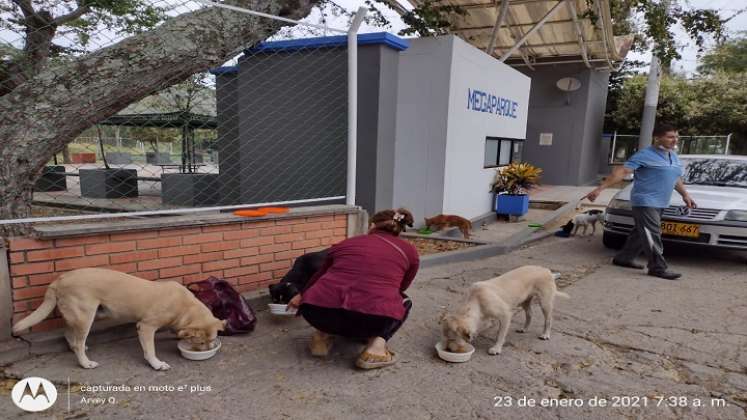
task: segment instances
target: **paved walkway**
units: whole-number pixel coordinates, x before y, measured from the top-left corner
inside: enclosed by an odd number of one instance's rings
[[[593,208],[604,209],[612,198],[621,189],[615,188],[609,188],[602,192],[596,201],[592,203],[587,200],[580,202],[578,207],[569,209],[565,212],[555,214],[553,219],[548,221],[549,216],[553,216],[555,209],[546,209],[530,208],[528,213],[519,221],[510,222],[503,220],[473,226],[472,239],[483,242],[499,243],[528,229],[530,223],[539,223],[543,225],[545,231],[555,231],[578,213]],[[545,185],[538,188],[530,193],[530,201],[551,202],[562,204],[578,201],[595,188],[588,186],[559,186]],[[455,230],[445,232],[446,236],[461,238],[460,233]]]
[[[356,371],[352,365],[360,346],[338,340],[329,359],[313,359],[306,350],[310,329],[302,319],[274,319],[265,311],[260,312],[258,329],[249,336],[225,337],[220,355],[205,362],[189,362],[178,355],[174,338],[160,338],[157,343],[158,355],[172,366],[171,372],[154,372],[144,361],[136,338],[92,345],[88,355],[102,365],[93,371],[79,368],[71,351],[38,356],[2,368],[6,379],[0,385],[0,411],[4,418],[111,419],[395,419],[744,419],[747,406],[747,300],[745,255],[720,251],[676,251],[667,256],[672,266],[686,275],[679,283],[654,279],[639,272],[609,265],[612,252],[603,248],[599,234],[594,237],[550,238],[513,253],[466,263],[443,265],[421,270],[409,292],[414,299],[414,312],[391,343],[401,360],[396,366],[377,371]],[[559,283],[572,299],[557,301],[552,340],[538,341],[543,315],[535,308],[535,319],[527,335],[513,332],[523,321],[522,314],[515,318],[502,355],[487,355],[495,333],[489,330],[476,340],[477,351],[468,364],[448,364],[435,357],[433,347],[439,337],[438,317],[446,309],[452,310],[461,302],[467,286],[525,264],[541,264],[561,273]],[[42,416],[22,413],[8,397],[13,378],[35,375],[55,381],[61,394],[56,405]],[[124,391],[97,391],[84,386],[125,385]],[[559,402],[578,407],[558,407]],[[518,406],[522,401],[535,407]]]

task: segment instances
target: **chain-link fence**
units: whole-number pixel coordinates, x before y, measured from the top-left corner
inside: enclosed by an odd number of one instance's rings
[[[5,28],[2,32],[4,63],[0,77],[1,94],[12,95],[25,83],[32,83],[55,66],[73,66],[96,55],[109,58],[100,71],[83,72],[66,87],[68,94],[76,94],[76,84],[99,83],[101,95],[82,99],[92,107],[111,109],[106,91],[119,96],[125,87],[112,86],[125,80],[106,73],[106,66],[139,66],[139,61],[112,57],[123,48],[150,48],[137,40],[175,35],[163,27],[205,15],[207,29],[215,29],[215,22],[226,25],[243,23],[255,25],[257,36],[238,48],[239,54],[193,71],[165,66],[149,70],[165,73],[155,85],[167,87],[151,91],[114,113],[92,112],[84,115],[80,130],[68,140],[38,139],[49,142],[48,154],[37,168],[31,201],[31,212],[5,210],[0,223],[61,215],[119,213],[149,214],[166,210],[247,206],[258,204],[294,202],[344,202],[346,194],[348,139],[349,61],[346,32],[313,25],[295,26],[287,19],[258,14],[234,17],[245,12],[229,9],[205,1],[147,0],[130,2],[131,14],[142,21],[118,19],[116,10],[94,10],[81,2],[58,3],[51,1],[17,2],[0,8]],[[13,61],[31,60],[32,47],[47,54],[37,68],[17,67],[23,79],[17,84],[11,76]],[[47,48],[32,45],[34,36],[52,31]],[[176,49],[182,47],[165,38],[155,49],[169,44]],[[79,14],[77,20],[64,21],[68,14]],[[280,8],[269,2],[269,11]],[[14,193],[8,187],[0,195]],[[165,61],[172,57],[168,52],[163,55]]]
[[[682,155],[693,154],[729,154],[731,135],[706,136],[679,136],[678,151]],[[609,160],[609,164],[618,164],[623,163],[629,159],[638,149],[639,136],[613,133],[610,147]]]

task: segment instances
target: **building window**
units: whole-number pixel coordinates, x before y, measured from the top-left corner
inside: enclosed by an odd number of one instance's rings
[[[524,140],[516,139],[505,139],[490,137],[486,137],[485,150],[484,168],[493,168],[507,165],[513,162],[521,161]]]

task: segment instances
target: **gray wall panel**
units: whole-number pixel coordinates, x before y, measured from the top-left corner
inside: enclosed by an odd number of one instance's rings
[[[544,172],[542,182],[546,184],[563,185],[583,185],[595,180],[598,169],[598,159],[607,90],[608,73],[591,70],[582,65],[568,64],[569,65],[537,66],[535,71],[523,67],[519,70],[532,78],[529,115],[527,130],[527,139],[524,150],[524,160],[542,168]],[[581,81],[581,88],[574,92],[566,93],[557,89],[556,82],[562,77],[575,77]],[[539,135],[544,132],[553,133],[553,146],[539,146]]]
[[[422,223],[423,216],[441,213],[443,209],[443,196],[448,104],[453,41],[451,37],[413,39],[409,48],[401,53],[399,68],[395,164],[393,205],[408,207],[413,213],[417,222]]]

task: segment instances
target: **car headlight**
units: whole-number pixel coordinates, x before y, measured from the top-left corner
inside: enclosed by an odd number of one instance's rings
[[[631,202],[627,200],[626,200],[615,199],[611,200],[608,206],[609,209],[615,209],[626,210],[631,211],[632,209]]]
[[[747,222],[747,210],[731,210],[726,213],[724,220],[733,221]]]

